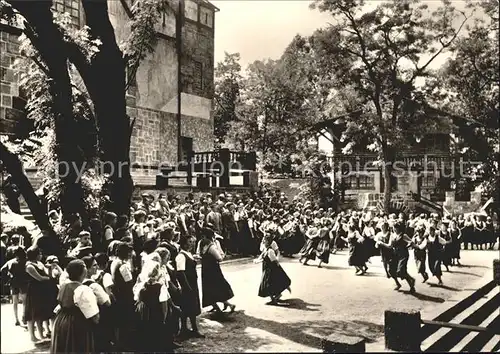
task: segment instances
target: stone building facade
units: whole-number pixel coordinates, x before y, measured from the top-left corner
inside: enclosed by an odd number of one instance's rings
[[[213,150],[213,110],[214,78],[214,43],[215,13],[219,10],[206,0],[170,0],[171,8],[164,13],[157,27],[158,42],[155,51],[142,62],[136,74],[136,80],[127,92],[127,112],[135,121],[131,144],[131,163],[150,168],[154,168],[160,165],[175,165],[190,150],[198,152]],[[25,116],[23,111],[25,102],[21,97],[12,66],[18,52],[18,39],[20,32],[17,28],[2,24],[0,28],[1,36],[1,67],[0,72],[1,86],[0,131],[11,131]],[[109,14],[118,42],[125,40],[129,32],[129,24],[133,0],[118,1],[108,0]],[[79,0],[54,0],[54,6],[57,11],[69,13],[76,25],[83,25],[83,11]]]
[[[441,122],[442,126],[435,130],[412,142],[408,142],[408,148],[404,151],[399,151],[395,159],[392,173],[391,208],[394,212],[401,211],[453,213],[469,212],[478,210],[481,206],[481,192],[471,190],[459,191],[454,181],[461,180],[465,181],[467,177],[466,172],[471,163],[463,160],[458,156],[451,153],[450,136],[452,121],[444,117]],[[346,143],[340,139],[343,127],[331,123],[319,134],[318,149],[328,156],[328,162],[332,169],[330,177],[334,188],[338,188],[341,192],[346,208],[371,209],[382,209],[384,197],[384,173],[382,167],[377,161],[377,155],[362,148],[363,144],[359,144],[360,148],[349,154],[342,153]]]
[[[25,101],[21,96],[19,92],[19,87],[16,82],[15,73],[13,67],[14,62],[18,54],[19,48],[18,39],[20,31],[5,25],[0,24],[0,113],[0,131],[13,131],[17,134],[21,135],[19,131],[20,124],[25,118],[24,109]]]

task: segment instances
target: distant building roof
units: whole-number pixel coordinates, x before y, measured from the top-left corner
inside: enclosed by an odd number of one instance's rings
[[[209,1],[207,0],[197,0],[198,3],[202,5],[204,5],[208,7],[216,12],[218,12],[221,10],[218,8]]]

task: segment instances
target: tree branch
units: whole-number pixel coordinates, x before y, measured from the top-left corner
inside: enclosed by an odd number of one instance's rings
[[[411,83],[412,82],[425,71],[425,70],[443,51],[451,45],[458,36],[462,29],[465,24],[470,17],[471,16],[467,16],[462,12],[464,19],[458,29],[452,37],[447,43],[443,43],[442,38],[439,40],[442,46],[423,66],[419,68],[416,64],[416,69],[414,73],[410,79],[407,83]]]

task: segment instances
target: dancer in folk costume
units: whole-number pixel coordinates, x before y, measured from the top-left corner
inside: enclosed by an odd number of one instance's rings
[[[93,292],[89,287],[82,284],[86,276],[86,268],[85,263],[81,260],[73,260],[67,265],[66,270],[70,280],[62,285],[57,298],[60,306],[54,324],[53,335],[51,341],[50,353],[91,353],[95,352],[94,336],[95,332],[95,324],[99,324],[99,310],[96,298]]]
[[[471,214],[467,214],[463,222],[462,231],[463,238],[464,250],[468,250],[470,245],[471,250],[474,249],[473,245],[474,227],[474,223]]]
[[[300,213],[296,211],[291,219],[290,233],[292,233],[291,240],[292,248],[290,252],[293,255],[299,253],[303,245],[304,241],[305,229],[303,225],[301,225],[300,218]]]
[[[181,288],[180,306],[182,311],[180,335],[181,338],[195,337],[196,338],[204,338],[204,335],[199,332],[196,319],[201,313],[201,308],[198,285],[198,277],[196,267],[196,259],[199,258],[191,253],[194,249],[196,241],[194,237],[188,235],[180,239],[181,250],[176,258],[176,265],[177,275]],[[191,325],[191,332],[187,328],[187,319],[189,318]]]
[[[442,239],[436,231],[434,227],[431,226],[428,230],[427,240],[428,259],[428,263],[430,271],[438,280],[438,284],[441,285],[443,284],[442,279],[442,272],[441,268],[443,253],[444,246],[447,242],[446,240]]]
[[[231,313],[234,312],[235,305],[228,302],[234,297],[233,290],[225,278],[220,267],[220,263],[224,258],[224,254],[213,230],[204,228],[203,232],[204,238],[200,240],[197,252],[201,258],[202,292],[202,307],[212,306],[211,312],[216,312],[220,313],[229,308]],[[220,302],[225,305],[222,311],[216,303]]]
[[[128,260],[131,259],[133,249],[128,244],[120,242],[117,247],[116,257],[112,262],[110,267],[113,285],[112,286],[112,291],[114,298],[114,302],[112,305],[113,318],[114,322],[113,324],[115,331],[114,337],[119,350],[123,349],[127,349],[130,343],[130,335],[132,331],[134,307],[133,289],[134,283],[131,269]]]
[[[423,279],[423,284],[430,278],[426,271],[427,246],[427,239],[425,235],[425,227],[420,227],[414,230],[414,236],[412,240],[414,251],[414,256],[418,273],[422,275]]]
[[[303,265],[307,265],[308,260],[315,260],[316,256],[316,249],[320,241],[320,220],[315,218],[313,226],[310,226],[306,232],[306,242],[300,252],[300,257],[299,261],[301,264],[304,259]]]
[[[258,297],[271,297],[271,304],[276,304],[281,297],[284,290],[288,290],[291,294],[291,281],[290,279],[279,263],[278,256],[271,246],[271,237],[265,235],[263,240],[264,244],[264,249],[259,258],[253,262],[258,263],[263,262],[262,271],[262,276],[259,288]]]
[[[451,235],[448,229],[447,224],[443,222],[440,226],[440,229],[438,233],[439,237],[446,241],[445,242],[443,249],[442,258],[443,265],[445,265],[447,273],[448,271],[449,273],[449,268],[452,264],[452,240]]]
[[[456,220],[452,220],[449,225],[449,233],[451,237],[450,254],[452,265],[456,265],[460,266],[460,253],[462,237],[462,233],[459,228]]]
[[[415,279],[408,274],[407,265],[409,258],[408,246],[412,244],[410,239],[404,232],[405,225],[400,222],[395,222],[393,228],[393,232],[388,243],[378,241],[378,245],[382,247],[393,249],[393,257],[391,261],[391,275],[396,282],[396,286],[395,290],[398,290],[402,287],[397,278],[405,279],[410,287],[410,292],[415,292]]]
[[[375,246],[375,238],[376,234],[374,222],[371,218],[370,220],[364,222],[365,225],[363,229],[362,234],[364,240],[363,243],[363,247],[366,259],[366,262],[370,262],[370,258],[378,254],[378,250]]]
[[[346,238],[342,238],[349,246],[349,255],[348,264],[355,267],[357,275],[364,275],[368,269],[366,265],[366,258],[363,251],[363,238],[360,234],[356,227],[356,224],[351,221],[348,226],[348,233]]]
[[[491,216],[487,216],[485,224],[485,241],[487,244],[487,249],[492,251],[497,240],[497,237],[495,233],[495,225],[493,224],[493,220]]]
[[[319,260],[318,268],[322,268],[322,263],[329,264],[330,248],[330,242],[331,242],[329,233],[331,228],[332,220],[328,218],[324,218],[321,220],[322,226],[320,229],[319,241],[316,250],[316,254]]]
[[[166,335],[168,331],[166,325],[169,307],[168,304],[170,297],[167,287],[161,277],[161,268],[160,264],[152,259],[147,259],[139,277],[140,281],[134,289],[134,296],[136,301],[135,310],[135,316],[137,332],[135,336],[136,348],[141,351],[148,352],[172,352],[172,345],[171,336]]]

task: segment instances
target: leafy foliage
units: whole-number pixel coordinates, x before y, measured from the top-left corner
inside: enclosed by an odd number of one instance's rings
[[[238,82],[232,89],[234,93],[238,87],[239,94],[227,95],[234,103],[235,97],[239,97],[240,104],[232,106],[231,115],[239,117],[229,123],[228,140],[237,142],[238,146],[257,150],[261,152],[260,161],[264,168],[270,171],[282,172],[289,171],[291,165],[290,154],[300,151],[305,142],[309,137],[309,128],[318,118],[317,102],[318,98],[311,77],[316,69],[308,60],[309,56],[306,41],[303,37],[297,36],[287,48],[281,58],[277,60],[270,60],[256,61],[249,65],[244,74],[244,84],[240,84],[239,75],[236,80],[230,77],[225,81],[219,71],[220,81],[225,82],[225,88],[232,88],[227,82]],[[237,71],[238,66],[232,66],[233,71]]]
[[[132,8],[129,37],[122,45],[122,52],[118,48],[106,4],[82,2],[87,26],[80,28],[74,26],[69,15],[50,10],[50,4],[46,2],[26,6],[18,2],[0,0],[0,15],[2,19],[14,22],[21,20],[24,34],[21,38],[20,57],[15,66],[20,79],[20,88],[27,100],[26,109],[28,118],[34,122],[34,129],[27,140],[10,142],[9,148],[19,152],[23,160],[37,166],[39,174],[43,176],[49,200],[57,202],[63,194],[70,196],[80,195],[83,188],[83,197],[73,203],[81,205],[84,199],[84,209],[95,212],[99,207],[104,181],[98,168],[100,156],[111,156],[118,160],[128,153],[130,136],[127,114],[116,117],[114,134],[119,134],[119,142],[103,144],[103,136],[109,137],[109,127],[106,134],[103,123],[110,114],[103,114],[102,101],[108,97],[105,91],[99,91],[102,71],[106,66],[115,68],[114,77],[120,77],[123,58],[127,60],[130,68],[128,75],[135,78],[135,73],[142,59],[154,51],[157,41],[156,26],[166,11],[174,11],[168,1],[144,0],[135,1]],[[80,168],[76,183],[73,175],[71,184],[56,173],[59,160],[76,161]],[[116,80],[115,91],[109,89],[110,95],[118,105],[123,104],[120,111],[125,112],[125,86]],[[107,150],[116,145],[124,149],[116,154]],[[51,43],[62,50],[54,53]],[[127,187],[130,179],[124,178],[123,187]],[[117,193],[116,198],[127,202],[127,197],[120,199]],[[67,67],[55,63],[67,62]],[[68,101],[73,111],[68,113]],[[131,191],[120,191],[126,195],[131,194]],[[69,209],[84,211],[80,207]],[[128,205],[122,205],[123,209],[128,210]],[[66,81],[69,74],[70,86]],[[60,148],[67,145],[72,149]],[[65,158],[59,156],[64,151]]]
[[[219,145],[224,143],[232,122],[236,122],[240,119],[238,116],[238,111],[242,105],[240,94],[243,84],[243,78],[241,74],[240,53],[227,53],[226,51],[224,60],[218,63],[215,69],[215,104],[216,108],[214,114],[214,132],[216,140],[216,144]]]
[[[434,85],[443,88],[444,92],[436,98],[442,102],[443,108],[451,111],[461,118],[456,120],[458,131],[457,149],[464,153],[465,157],[478,163],[469,171],[476,184],[481,184],[487,194],[498,197],[500,181],[498,163],[500,156],[500,151],[498,135],[499,121],[499,51],[498,1],[493,0],[469,3],[471,7],[482,13],[469,28],[468,35],[462,38],[454,45],[454,55],[441,70],[437,81]]]
[[[167,11],[175,11],[169,1],[147,0],[134,1],[131,10],[133,15],[129,23],[130,31],[128,38],[120,44],[121,49],[127,62],[129,69],[127,73],[127,89],[135,80],[135,76],[141,62],[148,55],[154,52],[158,39],[156,28],[157,25],[163,17],[163,14]]]
[[[455,29],[452,25],[451,20],[458,17],[458,12],[447,3],[433,13],[429,13],[427,6],[416,1],[389,1],[378,3],[374,9],[367,10],[363,1],[323,1],[317,0],[313,5],[323,11],[331,13],[336,24],[317,31],[312,38],[320,63],[326,67],[328,74],[324,83],[337,92],[346,87],[353,93],[359,106],[356,110],[349,110],[345,119],[346,123],[345,140],[366,142],[386,160],[390,161],[394,158],[395,152],[407,146],[408,137],[439,129],[439,120],[432,121],[425,110],[426,98],[416,84],[417,78],[425,78],[431,74],[429,67],[438,55],[446,51],[456,38],[461,27]],[[335,82],[331,81],[332,72],[335,76]]]

